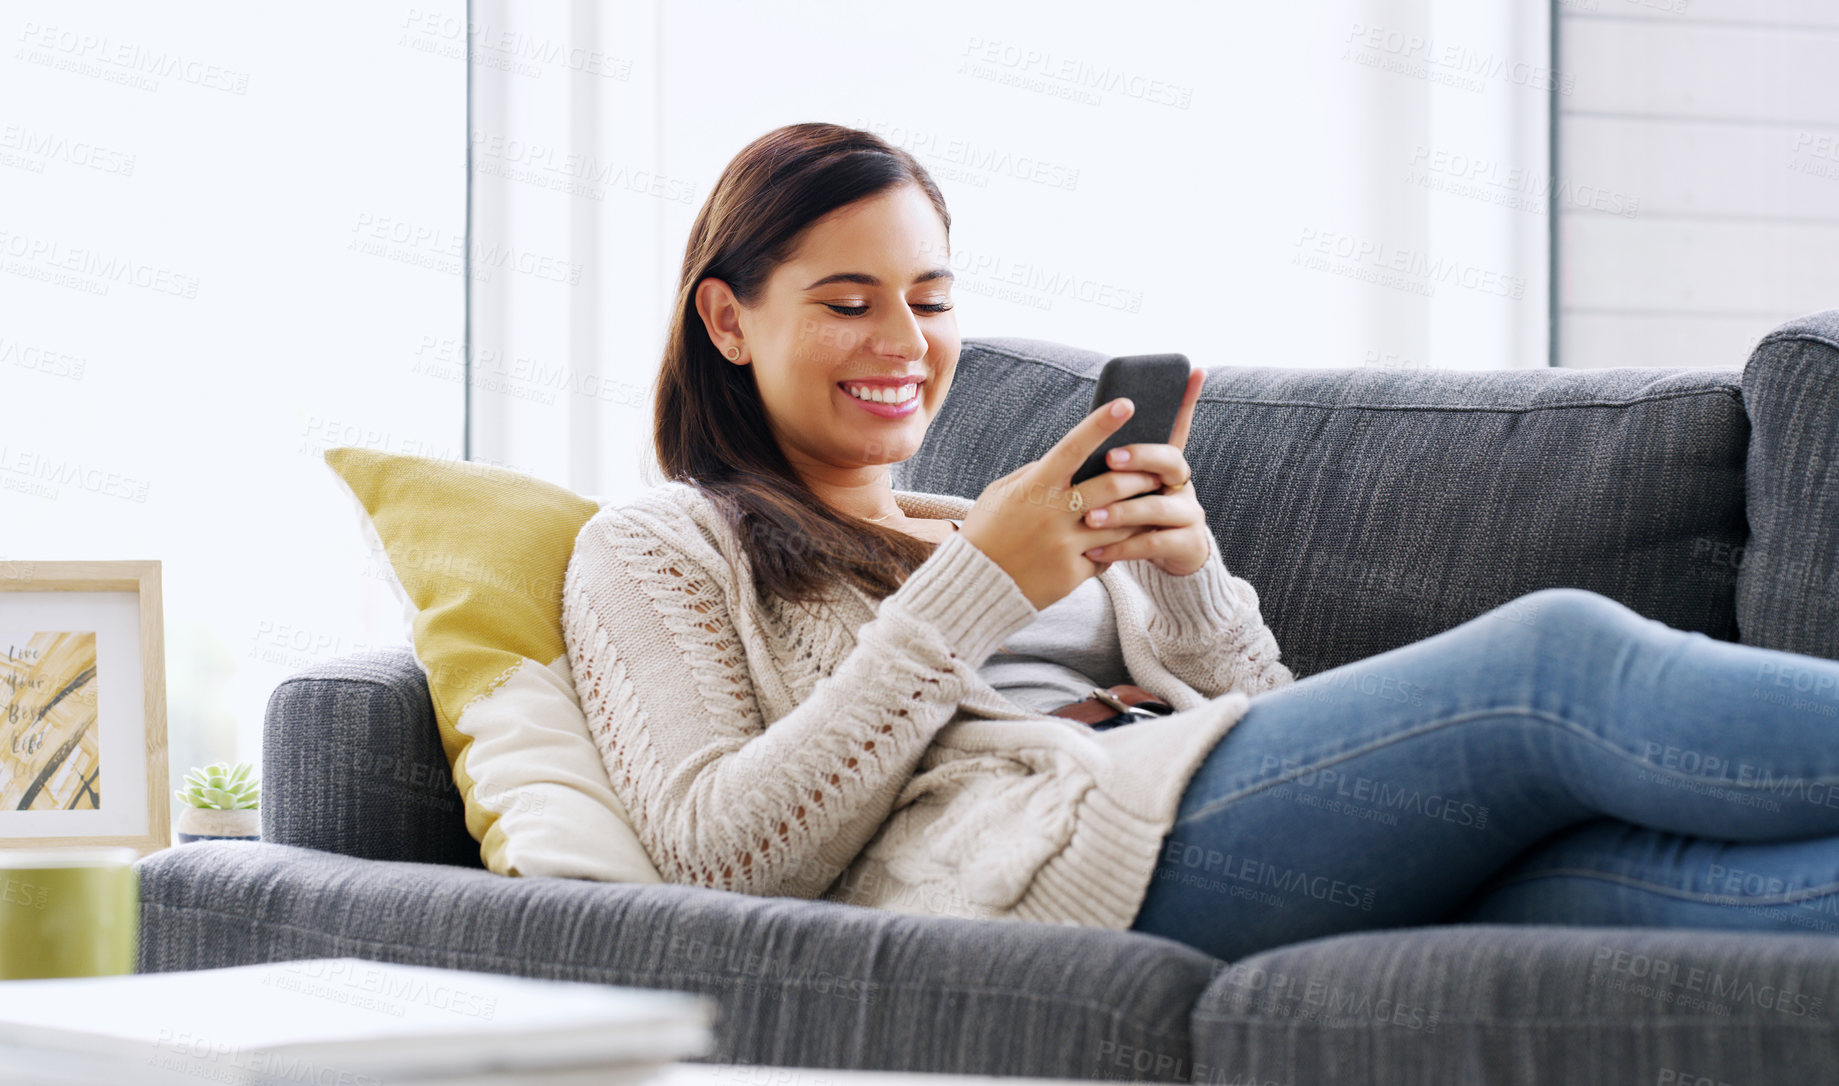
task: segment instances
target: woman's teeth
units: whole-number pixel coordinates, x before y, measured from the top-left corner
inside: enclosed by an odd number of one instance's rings
[[[904,384],[897,388],[846,384],[845,390],[857,398],[872,402],[891,404],[903,403],[917,395],[918,384]]]

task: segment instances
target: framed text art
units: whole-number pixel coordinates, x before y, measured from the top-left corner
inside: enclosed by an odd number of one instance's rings
[[[150,561],[0,562],[0,848],[93,845],[127,845],[144,855],[170,845],[170,829],[160,564]]]

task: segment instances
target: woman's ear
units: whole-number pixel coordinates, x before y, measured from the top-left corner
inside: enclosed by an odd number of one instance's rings
[[[698,284],[694,295],[695,305],[713,345],[723,357],[736,364],[746,364],[746,350],[740,318],[741,312],[739,304],[731,288],[722,280],[708,276]]]

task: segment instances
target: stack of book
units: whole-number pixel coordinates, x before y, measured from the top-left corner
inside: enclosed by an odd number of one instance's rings
[[[524,978],[342,958],[306,960],[208,970],[105,978],[0,982],[0,1084],[76,1084],[374,1086],[456,1084],[620,1084],[642,1081],[678,1060],[710,1053],[714,1003],[696,994]]]

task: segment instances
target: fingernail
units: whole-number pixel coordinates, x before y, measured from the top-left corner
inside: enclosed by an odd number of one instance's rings
[[[1120,465],[1128,462],[1130,458],[1130,452],[1125,449],[1116,449],[1111,451],[1112,463]]]
[[[1103,509],[1099,509],[1093,511],[1090,515],[1090,522],[1094,524],[1103,524],[1108,518],[1108,510]]]
[[[1099,557],[1103,552],[1103,548],[1093,548],[1084,553],[1089,560],[1097,561]]]
[[[1120,418],[1124,417],[1130,409],[1131,405],[1129,399],[1121,399],[1113,403],[1111,410],[1113,417]]]

